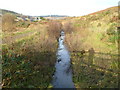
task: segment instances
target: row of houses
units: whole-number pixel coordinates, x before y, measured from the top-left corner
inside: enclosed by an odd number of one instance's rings
[[[62,19],[66,19],[68,17],[66,16],[67,17],[63,16],[55,16],[51,15],[53,16],[17,16],[16,22],[17,21],[21,21],[19,20],[24,21],[29,21],[34,22],[35,21],[39,21],[43,19],[52,20]],[[44,18],[41,18],[42,17]]]
[[[32,21],[30,22],[36,21],[40,21],[42,19],[40,17],[28,16],[16,16],[18,17],[14,20],[17,21]]]

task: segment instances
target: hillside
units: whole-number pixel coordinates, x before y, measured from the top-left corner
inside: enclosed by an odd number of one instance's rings
[[[62,20],[62,22],[65,26],[67,22],[68,22],[72,23],[73,27],[74,30],[72,34],[67,34],[66,37],[66,44],[72,54],[71,54],[73,69],[74,74],[73,76],[75,84],[76,82],[76,87],[81,88],[94,88],[103,87],[101,88],[107,87],[111,88],[112,87],[118,87],[117,77],[117,73],[115,77],[113,74],[114,73],[107,73],[107,68],[117,72],[118,68],[118,64],[117,57],[116,57],[118,53],[118,39],[119,39],[117,30],[118,24],[118,7],[113,7],[93,13],[91,13],[91,14],[79,17],[69,17],[65,20]],[[93,66],[90,61],[92,57],[93,62]],[[85,69],[83,70],[79,69],[81,68]],[[77,53],[75,53],[71,52],[73,51]]]
[[[20,14],[13,11],[2,9],[1,10],[0,14],[1,12],[4,16],[4,14],[8,14],[9,12],[9,14],[18,15],[16,16],[20,15]]]
[[[118,8],[116,7],[113,7],[100,11],[87,15],[79,17],[71,17],[69,18],[68,16],[67,20],[63,20],[63,23],[67,22],[71,22],[73,25],[76,31],[78,32],[82,31],[81,32],[84,30],[85,31],[86,29],[86,33],[91,33],[96,35],[92,35],[93,37],[90,37],[88,38],[92,40],[94,38],[94,39],[96,38],[100,40],[100,42],[109,43],[109,44],[112,43],[116,42],[116,46],[117,44],[117,43],[115,39],[116,38],[118,38],[113,36],[116,34],[117,30],[117,26],[119,26],[118,23]],[[90,41],[93,47],[93,45],[96,45],[92,43],[92,41]],[[103,47],[102,44],[101,46]],[[89,42],[88,44],[90,44]],[[104,50],[103,48],[102,50]]]
[[[105,12],[107,11],[110,12],[108,11],[113,12],[118,12],[118,6],[113,6],[115,7],[112,7],[102,10],[89,14],[90,15],[92,15]]]

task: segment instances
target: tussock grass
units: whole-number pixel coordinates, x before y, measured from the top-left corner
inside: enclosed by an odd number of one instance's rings
[[[56,58],[56,54],[57,44],[56,40],[48,35],[48,30],[45,28],[39,28],[39,26],[37,27],[35,27],[35,31],[38,31],[28,37],[24,37],[14,42],[10,45],[3,45],[2,49],[3,69],[3,74],[2,72],[3,77],[2,82],[3,80],[3,87],[6,88],[45,88],[50,87],[51,79],[52,81],[52,76],[54,72],[54,66]]]

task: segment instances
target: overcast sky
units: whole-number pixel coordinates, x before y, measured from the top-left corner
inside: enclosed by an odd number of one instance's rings
[[[35,16],[38,15],[36,16],[43,15],[61,15],[78,16],[85,15],[96,11],[105,9],[113,6],[117,6],[119,0],[0,0],[0,8],[3,9],[11,10],[16,12],[21,13],[25,15],[31,15]]]

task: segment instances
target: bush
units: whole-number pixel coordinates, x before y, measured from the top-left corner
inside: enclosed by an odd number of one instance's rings
[[[107,34],[110,35],[114,35],[115,33],[115,27],[113,25],[111,26],[107,29]]]
[[[60,32],[62,28],[62,24],[60,22],[54,21],[50,21],[48,24],[48,34],[50,37],[58,39],[60,35]]]
[[[4,16],[3,14],[2,21],[2,27],[4,32],[6,31],[10,31],[8,32],[15,30],[15,21],[14,21],[16,17],[16,16],[9,14],[5,14]]]
[[[28,21],[20,21],[16,23],[16,26],[19,27],[28,28],[30,24],[30,22]]]
[[[66,22],[63,26],[63,31],[64,29],[65,33],[69,33],[69,34],[73,32],[73,24],[70,22]]]
[[[45,20],[45,18],[44,17],[40,17],[41,20]]]
[[[66,34],[65,41],[65,43],[69,51],[77,51],[81,50],[82,41],[80,37],[76,34]]]
[[[109,28],[108,30],[107,28],[107,35],[109,36],[108,40],[109,42],[114,43],[118,40],[118,35],[116,30],[115,32],[116,29],[115,24],[112,24]]]
[[[97,27],[100,27],[101,25],[101,23],[98,23]]]

